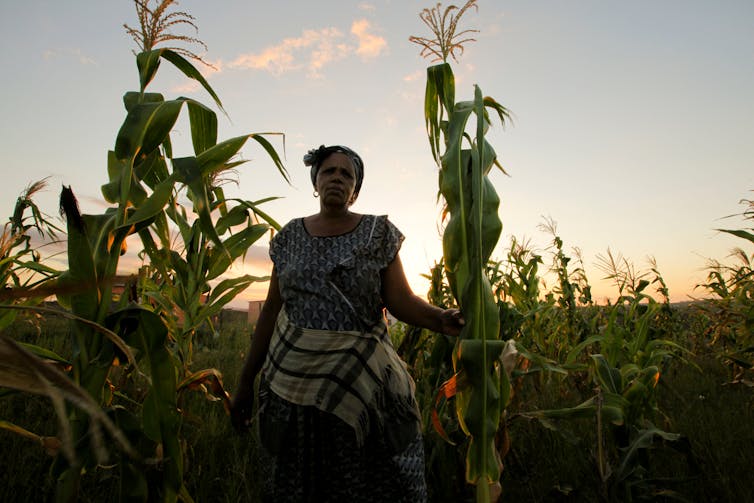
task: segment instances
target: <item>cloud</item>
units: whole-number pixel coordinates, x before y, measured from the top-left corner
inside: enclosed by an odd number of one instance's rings
[[[44,60],[50,60],[65,57],[71,57],[78,60],[79,64],[85,65],[96,64],[96,61],[92,58],[86,55],[78,48],[73,49],[69,48],[64,49],[51,49],[44,51],[43,56]]]
[[[233,68],[263,70],[275,75],[295,71],[306,70],[309,77],[319,77],[323,68],[332,63],[343,60],[355,54],[367,59],[378,57],[388,47],[385,39],[370,33],[371,25],[366,19],[353,21],[350,32],[355,39],[350,39],[340,30],[334,27],[328,27],[317,30],[305,30],[300,37],[284,38],[279,44],[266,47],[261,52],[244,54],[229,63],[226,67]]]
[[[244,68],[264,70],[276,75],[308,67],[310,72],[314,73],[327,63],[347,56],[348,48],[338,41],[343,38],[343,34],[335,28],[324,28],[320,30],[305,30],[300,37],[284,39],[281,43],[265,48],[260,53],[243,54],[227,65],[231,68]]]
[[[326,35],[319,40],[315,49],[311,51],[310,60],[310,70],[315,74],[319,74],[319,72],[326,64],[344,59],[353,51],[352,47],[337,40],[343,36],[341,32],[334,28],[322,30]]]
[[[363,58],[368,59],[379,56],[387,47],[387,43],[385,39],[369,32],[371,25],[367,19],[356,20],[352,25],[351,32],[358,38],[358,47],[355,52]]]

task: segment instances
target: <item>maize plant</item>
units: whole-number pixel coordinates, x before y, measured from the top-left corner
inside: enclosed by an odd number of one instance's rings
[[[12,216],[4,226],[0,238],[0,280],[3,292],[0,296],[0,306],[32,306],[37,304],[48,294],[42,291],[44,285],[57,276],[60,272],[43,262],[41,254],[31,243],[33,231],[43,240],[55,241],[60,230],[41,211],[33,199],[34,195],[46,187],[46,179],[31,183],[17,199]],[[5,328],[15,319],[18,309],[0,310],[0,330]]]
[[[499,199],[488,176],[493,165],[498,165],[495,151],[485,138],[490,122],[488,108],[496,112],[503,123],[509,118],[507,110],[490,97],[484,97],[480,88],[476,85],[473,100],[456,102],[454,76],[446,57],[464,49],[462,44],[474,39],[461,39],[474,30],[456,31],[458,20],[476,1],[470,0],[460,9],[451,5],[442,12],[440,6],[423,10],[420,16],[435,35],[435,39],[411,37],[411,41],[423,46],[422,55],[433,55],[444,62],[428,68],[425,98],[425,122],[433,156],[440,169],[439,178],[440,193],[445,200],[448,219],[443,237],[443,256],[450,288],[467,322],[453,351],[454,378],[443,386],[448,397],[455,388],[456,413],[461,427],[469,440],[466,462],[466,480],[476,486],[476,497],[479,502],[490,502],[490,488],[497,484],[501,475],[502,461],[495,444],[495,437],[510,394],[509,379],[499,362],[505,343],[499,339],[498,309],[486,273],[489,258],[500,236],[502,225],[498,215]]]
[[[610,501],[629,501],[646,498],[661,493],[672,497],[676,494],[663,486],[664,482],[646,476],[649,470],[648,451],[663,440],[671,447],[682,450],[687,446],[680,435],[662,430],[653,424],[661,414],[657,404],[657,388],[664,369],[671,358],[679,358],[687,350],[670,339],[666,329],[669,312],[664,304],[657,301],[644,291],[653,283],[659,283],[661,292],[665,285],[654,264],[652,270],[655,276],[652,281],[646,279],[647,273],[637,273],[631,264],[608,253],[607,257],[602,257],[602,268],[615,282],[621,294],[617,302],[600,312],[599,330],[571,348],[567,355],[564,365],[571,373],[588,372],[595,386],[595,394],[576,406],[552,410],[532,411],[521,415],[536,418],[549,427],[554,427],[553,419],[576,418],[594,419],[596,426],[596,461],[604,496]]]
[[[701,308],[713,321],[707,331],[712,343],[721,347],[720,356],[731,368],[734,374],[732,382],[753,386],[752,370],[754,372],[754,338],[752,328],[754,324],[754,254],[736,246],[729,255],[737,261],[733,264],[724,264],[716,260],[711,260],[708,266],[707,283],[698,286],[708,291],[713,297],[701,304]],[[754,244],[754,228],[744,229],[716,229],[747,241],[749,245]],[[745,200],[739,201],[746,206],[746,210],[740,215],[747,220],[754,221],[754,200]]]
[[[173,40],[197,42],[193,38],[170,34],[166,30],[182,23],[194,26],[191,15],[166,11],[173,0],[163,0],[152,10],[149,0],[134,0],[142,29],[126,29],[142,46],[136,57],[140,90],[124,94],[126,117],[107,159],[108,182],[101,187],[105,200],[112,205],[103,214],[89,215],[80,213],[73,191],[65,186],[60,197],[61,212],[66,216],[68,269],[57,277],[54,292],[73,324],[72,356],[68,361],[71,383],[65,394],[49,394],[58,405],[65,398],[78,407],[55,410],[67,419],[62,422],[69,452],[56,458],[51,472],[57,481],[57,500],[75,500],[82,475],[106,464],[119,471],[120,499],[134,500],[191,501],[183,482],[184,441],[181,436],[182,417],[178,402],[182,390],[201,388],[227,401],[218,370],[189,371],[193,329],[217,312],[255,278],[248,276],[226,280],[220,278],[235,260],[270,227],[258,221],[259,217],[278,225],[256,206],[261,202],[227,200],[217,182],[219,174],[242,164],[231,160],[250,137],[264,148],[285,178],[286,173],[275,149],[261,134],[250,134],[217,143],[217,117],[212,110],[195,100],[184,97],[166,101],[161,94],[146,91],[163,60],[170,62],[187,77],[200,83],[222,111],[222,104],[211,87],[187,57],[200,59],[188,50],[154,47],[155,43]],[[120,257],[126,250],[126,238],[137,234],[155,274],[138,295],[114,295],[113,288]],[[175,158],[169,135],[184,105],[188,112],[194,156]],[[107,462],[100,431],[103,424],[119,442],[121,457]],[[176,227],[183,241],[183,249],[174,250],[171,235]],[[190,212],[177,202],[183,191],[192,204]],[[47,387],[59,386],[60,374],[49,374]],[[3,355],[22,351],[6,343]],[[81,390],[92,399],[84,400],[74,391]],[[93,414],[92,402],[104,413]],[[173,322],[181,315],[182,325]]]

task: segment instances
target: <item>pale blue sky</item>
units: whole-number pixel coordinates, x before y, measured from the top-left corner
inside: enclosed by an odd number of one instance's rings
[[[729,249],[743,243],[714,231],[716,227],[741,227],[741,220],[719,220],[742,209],[738,200],[753,197],[754,180],[754,3],[749,0],[525,1],[479,0],[479,12],[468,11],[461,26],[481,30],[455,67],[458,99],[471,99],[475,83],[511,110],[515,123],[503,130],[497,124],[490,138],[510,176],[494,173],[492,179],[501,198],[500,214],[504,227],[496,258],[503,258],[511,236],[530,239],[543,253],[550,238],[537,228],[546,216],[554,219],[567,248],[580,247],[598,299],[617,295],[594,266],[598,254],[620,253],[642,269],[649,254],[655,257],[675,300],[683,300],[704,277],[705,258],[724,259]],[[252,161],[241,167],[239,194],[250,200],[272,195],[285,197],[266,208],[282,222],[318,209],[301,159],[305,151],[320,144],[345,143],[360,152],[366,163],[366,178],[355,212],[387,213],[407,237],[401,255],[416,293],[425,294],[426,284],[419,278],[441,255],[436,203],[437,177],[424,132],[422,105],[425,67],[429,64],[407,40],[410,35],[429,35],[417,13],[435,3],[410,0],[252,2],[247,0],[182,0],[178,7],[193,14],[209,50],[204,56],[220,70],[207,75],[231,118],[220,116],[220,139],[251,132],[276,131],[286,133],[286,162],[294,185],[286,185],[260,150],[250,145],[242,156]],[[71,185],[86,211],[102,211],[99,188],[106,180],[106,155],[123,120],[122,94],[138,87],[132,43],[121,24],[137,24],[132,2],[126,0],[0,1],[0,62],[3,72],[0,136],[3,181],[0,194],[8,215],[16,196],[29,182],[51,175],[50,188],[39,203],[54,215],[60,184]],[[209,104],[209,97],[164,64],[151,88],[171,97],[187,94]],[[253,251],[246,263],[257,275],[268,272],[265,247]],[[179,155],[191,155],[184,123],[174,138]],[[262,284],[246,293],[249,298],[264,297]]]

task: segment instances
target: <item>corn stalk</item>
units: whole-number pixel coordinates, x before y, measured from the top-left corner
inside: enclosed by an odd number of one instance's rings
[[[497,162],[495,151],[485,138],[490,122],[487,108],[497,113],[503,123],[508,116],[507,110],[490,97],[484,97],[480,88],[475,86],[474,100],[454,103],[454,78],[450,65],[443,63],[428,68],[425,101],[425,118],[432,154],[440,168],[439,181],[440,191],[447,205],[448,220],[443,237],[443,255],[449,284],[466,321],[453,353],[456,387],[456,413],[462,429],[469,439],[466,461],[466,480],[477,487],[477,502],[490,501],[490,485],[498,482],[503,464],[495,445],[495,438],[502,415],[509,399],[510,387],[507,376],[499,362],[505,343],[499,339],[498,309],[485,271],[490,255],[498,240],[502,227],[498,214],[499,199],[487,175]],[[470,135],[466,133],[467,124],[474,130]]]
[[[200,83],[222,111],[220,99],[198,70],[185,57],[192,54],[148,45],[136,57],[140,90],[123,95],[126,116],[107,159],[108,182],[102,186],[102,194],[111,207],[99,215],[80,214],[72,189],[65,187],[61,194],[61,210],[67,218],[68,269],[57,278],[57,299],[75,315],[73,353],[71,361],[73,381],[109,412],[131,442],[141,448],[137,455],[115,461],[121,483],[121,498],[131,500],[191,501],[184,484],[184,452],[178,396],[183,389],[205,388],[227,401],[218,370],[190,371],[191,341],[195,328],[214,314],[256,278],[249,276],[221,281],[221,276],[270,226],[258,222],[257,216],[278,225],[257,207],[258,202],[239,201],[234,207],[216,183],[219,174],[242,164],[231,160],[250,138],[263,147],[285,178],[285,170],[275,149],[262,133],[245,135],[217,143],[217,114],[198,101],[182,97],[167,101],[161,94],[146,92],[162,61],[168,61],[187,77]],[[103,462],[101,456],[94,456],[86,441],[93,415],[71,408],[68,416],[76,452],[66,460],[58,457],[52,472],[58,479],[57,498],[63,502],[76,499],[80,476]],[[151,268],[160,280],[135,295],[113,295],[113,282],[129,235],[138,235]],[[174,157],[170,134],[183,108],[187,108],[194,156]],[[111,377],[115,374],[146,380],[146,396],[130,396],[121,404]],[[170,18],[164,9],[172,2],[164,0],[157,10],[150,10],[147,2],[136,2],[139,12]],[[102,326],[127,346],[135,349],[136,358],[126,358],[123,349],[103,335]],[[174,250],[171,236],[176,227],[183,240],[183,249]],[[192,205],[188,210],[177,201],[183,192]],[[179,317],[185,321],[180,325],[174,321]]]

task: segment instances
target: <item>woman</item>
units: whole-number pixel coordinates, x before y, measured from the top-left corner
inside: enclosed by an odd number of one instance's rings
[[[269,252],[274,264],[268,292],[231,407],[231,417],[237,429],[249,424],[252,412],[254,379],[262,371],[259,389],[259,423],[267,501],[325,502],[360,501],[417,503],[426,500],[420,415],[414,396],[414,383],[389,341],[383,308],[404,322],[451,335],[459,334],[463,321],[458,310],[444,310],[431,305],[411,293],[398,253],[403,236],[387,217],[354,213],[350,209],[360,191],[365,168],[358,154],[344,146],[322,146],[304,156],[320,206],[317,214],[292,220],[272,239]]]

